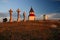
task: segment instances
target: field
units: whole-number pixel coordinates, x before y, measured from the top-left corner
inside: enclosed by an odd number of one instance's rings
[[[28,21],[24,22],[22,21],[18,23],[19,22],[15,22],[9,23],[11,22],[6,22],[0,23],[0,40],[59,40],[60,38],[60,21],[51,20],[53,21],[51,21],[47,20],[49,21],[45,21],[39,20],[41,21]]]

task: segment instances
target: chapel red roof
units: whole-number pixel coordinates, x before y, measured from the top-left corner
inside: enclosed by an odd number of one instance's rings
[[[33,14],[29,14],[29,16],[36,16]]]

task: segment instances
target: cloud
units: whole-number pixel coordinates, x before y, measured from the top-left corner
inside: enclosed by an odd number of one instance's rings
[[[7,18],[9,22],[10,17],[9,13],[6,13],[0,12],[0,22],[3,22],[3,19],[6,18]],[[13,19],[13,21],[17,21],[17,13],[15,11],[12,15]],[[20,14],[20,19],[23,20],[23,16],[24,15]]]
[[[53,18],[56,14],[57,13],[53,13],[51,14],[45,14],[49,17],[47,18]]]
[[[7,17],[8,15],[8,13],[1,13],[0,11],[0,17]]]
[[[59,20],[60,18],[60,13],[50,13],[45,15],[49,16],[48,17],[48,19],[54,19]]]
[[[58,20],[60,19],[60,13],[50,13],[46,14],[48,17],[48,19],[53,20],[51,19]],[[43,20],[43,15],[45,14],[40,14],[40,15],[36,17],[36,19],[41,20]]]
[[[52,14],[48,14],[46,15],[50,18],[57,18],[55,19],[60,18],[60,13],[50,13]]]
[[[4,18],[7,18],[8,17],[8,13],[4,13],[0,12],[0,22],[2,22]]]

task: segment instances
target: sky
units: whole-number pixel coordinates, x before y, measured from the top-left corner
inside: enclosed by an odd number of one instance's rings
[[[12,20],[16,20],[17,16],[17,14],[16,10],[19,8],[21,12],[20,11],[21,19],[23,18],[23,14],[24,10],[26,13],[27,19],[28,17],[30,8],[32,7],[35,13],[36,17],[36,19],[42,19],[42,15],[44,14],[48,15],[48,18],[51,19],[60,19],[60,0],[0,0],[0,21],[4,18],[8,18],[9,20],[9,9],[12,9],[13,11],[13,17],[14,19]]]

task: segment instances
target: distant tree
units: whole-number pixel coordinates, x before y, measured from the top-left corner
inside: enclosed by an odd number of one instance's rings
[[[4,17],[3,22],[7,22],[7,18],[5,18]]]

